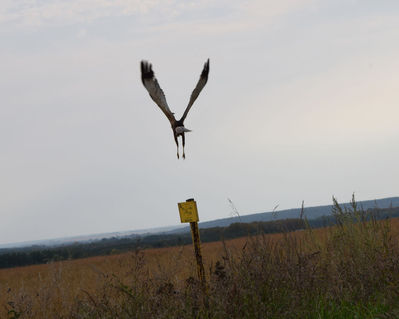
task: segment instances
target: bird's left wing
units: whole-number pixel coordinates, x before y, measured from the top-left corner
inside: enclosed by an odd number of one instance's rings
[[[146,61],[141,61],[141,73],[142,83],[149,93],[154,102],[155,102],[166,116],[172,125],[176,120],[174,116],[167,103],[166,98],[163,91],[159,85],[157,80],[154,75],[154,73],[152,69],[152,65]]]
[[[209,58],[206,63],[204,65],[200,78],[196,86],[191,95],[188,106],[187,106],[185,111],[180,121],[184,121],[191,107],[195,101],[206,84],[208,79],[209,69]]]

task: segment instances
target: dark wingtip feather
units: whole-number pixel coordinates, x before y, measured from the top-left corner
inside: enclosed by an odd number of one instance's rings
[[[203,72],[202,70],[201,77],[206,78],[208,77],[209,71],[209,61],[210,63],[209,57],[204,65]]]
[[[152,65],[147,61],[143,60],[141,62],[141,74],[143,85],[145,79],[151,79],[154,77],[154,73],[152,69]]]

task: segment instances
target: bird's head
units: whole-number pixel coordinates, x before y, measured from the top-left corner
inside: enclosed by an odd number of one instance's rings
[[[186,132],[190,132],[192,131],[188,129],[183,126],[177,126],[175,129],[176,134],[179,135]]]

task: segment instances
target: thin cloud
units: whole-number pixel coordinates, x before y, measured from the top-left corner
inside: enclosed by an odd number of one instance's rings
[[[168,23],[174,20],[184,21],[195,20],[210,21],[221,18],[230,21],[228,25],[223,25],[223,31],[233,31],[243,27],[252,25],[289,12],[310,4],[316,0],[303,0],[299,1],[287,0],[276,2],[271,0],[265,1],[221,1],[216,4],[212,1],[207,0],[201,1],[181,1],[171,0],[167,1],[155,0],[142,1],[138,0],[73,0],[69,1],[55,0],[42,1],[22,0],[11,1],[5,0],[0,6],[0,24],[6,24],[15,27],[35,27],[58,26],[92,22],[100,18],[134,16],[155,18],[160,22]],[[214,31],[216,25],[220,27],[220,20],[207,26]]]
[[[7,1],[3,3],[0,9],[0,23],[10,23],[19,26],[29,27],[33,26],[64,25],[89,22],[101,18],[113,16],[126,16],[140,14],[146,14],[152,9],[160,5],[161,1],[157,0],[149,1],[132,0],[128,1],[114,0],[116,1],[104,0],[91,1],[87,0],[73,0],[68,2],[59,0],[53,1],[45,1],[39,2],[27,0],[21,1]]]

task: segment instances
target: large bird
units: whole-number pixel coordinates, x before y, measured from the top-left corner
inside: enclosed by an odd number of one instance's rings
[[[159,85],[152,69],[152,65],[146,61],[141,61],[141,75],[143,84],[149,93],[154,102],[155,102],[166,116],[170,122],[177,147],[177,158],[179,158],[179,149],[178,136],[181,136],[183,149],[183,159],[185,159],[185,154],[184,150],[185,142],[185,132],[189,132],[192,131],[184,127],[184,122],[190,109],[204,87],[207,83],[209,71],[209,58],[204,66],[199,80],[191,95],[189,102],[182,117],[177,121],[174,114],[170,109],[167,103],[164,93]]]

